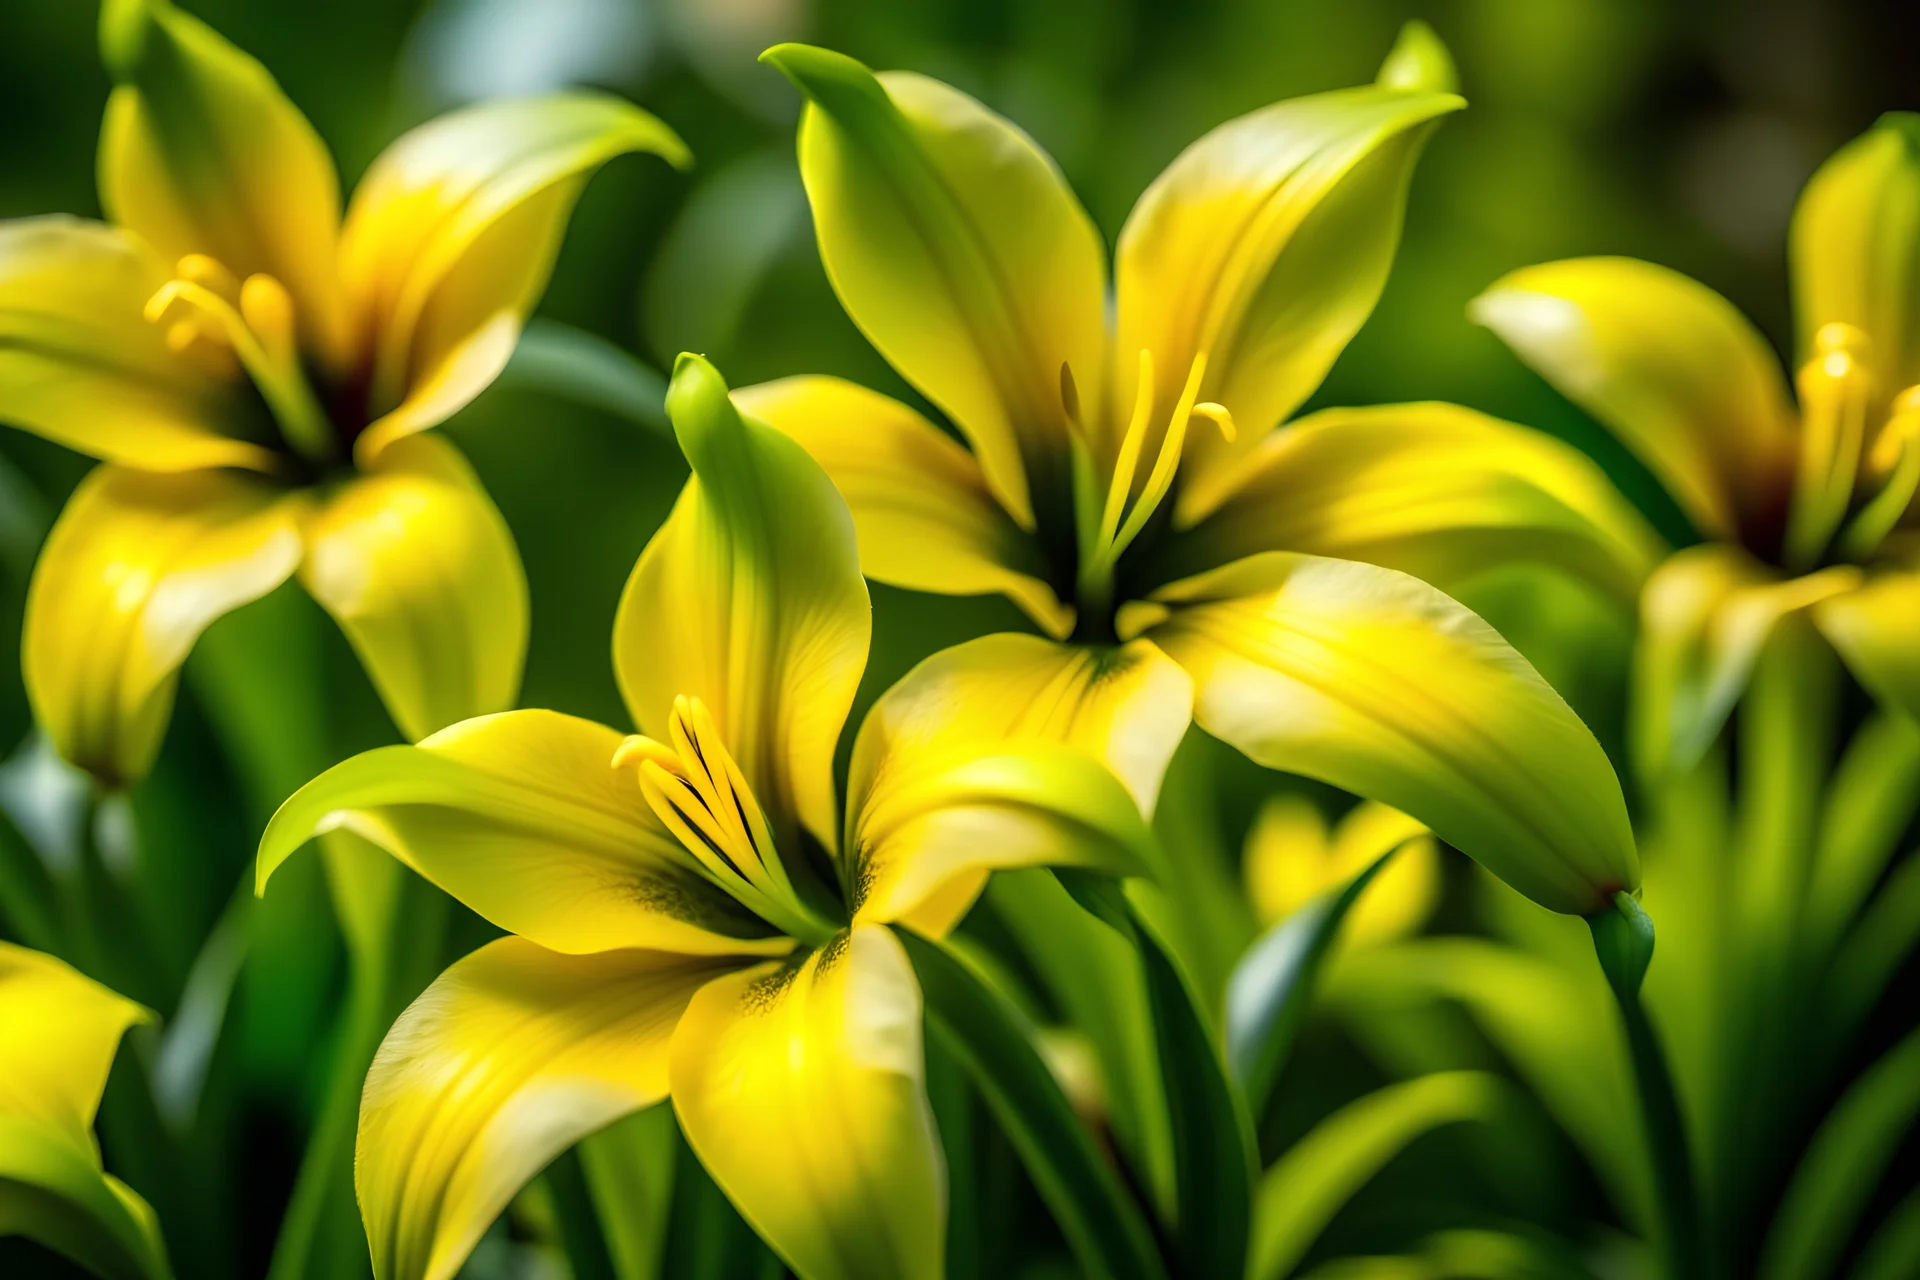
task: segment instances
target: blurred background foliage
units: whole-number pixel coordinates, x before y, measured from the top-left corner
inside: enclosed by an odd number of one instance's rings
[[[588,186],[540,312],[602,336],[663,369],[681,349],[704,351],[736,385],[807,371],[838,374],[912,398],[839,310],[818,263],[792,154],[798,96],[755,56],[773,42],[799,38],[947,80],[1013,117],[1054,154],[1111,244],[1139,190],[1189,141],[1220,121],[1280,98],[1369,80],[1404,19],[1425,17],[1453,50],[1472,109],[1442,127],[1415,176],[1404,245],[1380,308],[1336,367],[1314,405],[1449,399],[1552,431],[1591,451],[1673,540],[1687,540],[1684,522],[1620,448],[1464,318],[1466,300],[1511,267],[1575,254],[1624,253],[1669,264],[1725,292],[1780,346],[1790,334],[1783,238],[1795,193],[1820,159],[1886,109],[1920,107],[1920,13],[1898,0],[1188,0],[243,0],[187,0],[186,6],[268,64],[335,151],[348,186],[389,139],[443,109],[478,98],[590,83],[626,94],[682,132],[698,159],[687,175],[646,159],[618,160]],[[448,426],[514,527],[532,584],[533,632],[522,701],[620,724],[606,641],[621,583],[686,475],[666,435],[506,380]],[[267,764],[223,758],[194,670],[233,646],[290,645],[283,679],[322,672],[308,700],[341,754],[397,737],[343,642],[291,587],[217,625],[193,661],[158,770],[131,798],[134,866],[121,890],[165,903],[169,924],[124,968],[132,995],[178,1017],[189,972],[245,869],[271,797]],[[258,1274],[319,1089],[328,1011],[342,978],[317,859],[307,859],[270,900],[279,951],[259,954],[242,991],[233,1143],[246,1172],[234,1190],[244,1273]],[[97,212],[93,147],[108,86],[95,49],[95,6],[73,0],[4,0],[0,24],[0,216]],[[1546,1120],[1516,1100],[1513,1123],[1436,1134],[1345,1210],[1316,1253],[1379,1246],[1461,1223],[1466,1204],[1544,1223],[1591,1215],[1596,1196]],[[1482,584],[1472,600],[1540,663],[1611,746],[1618,743],[1626,617],[1567,583],[1512,575]],[[87,462],[22,433],[0,427],[0,634],[16,653],[22,597],[38,541]],[[875,587],[876,641],[862,705],[935,646],[1024,621],[1004,602],[919,597]],[[1332,1028],[1315,1028],[1266,1127],[1276,1150],[1333,1106],[1385,1077],[1362,1048]],[[1169,806],[1210,817],[1190,838],[1230,862],[1274,778],[1195,741],[1175,771],[1220,804]],[[0,665],[0,791],[16,825],[31,825],[46,790],[38,777],[17,665]],[[1463,927],[1484,889],[1456,858],[1434,930]],[[1553,642],[1570,620],[1619,641],[1573,652]],[[1435,1023],[1420,1034],[1457,1043],[1470,1029]]]

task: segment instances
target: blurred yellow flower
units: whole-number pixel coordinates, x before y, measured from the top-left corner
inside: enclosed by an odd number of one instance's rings
[[[417,435],[456,412],[496,377],[545,284],[570,208],[588,174],[614,155],[642,149],[685,163],[683,144],[652,116],[612,98],[581,94],[484,105],[438,119],[401,138],[373,164],[342,219],[338,178],[320,138],[259,63],[165,0],[108,0],[102,19],[102,47],[116,83],[104,121],[98,168],[108,225],[54,215],[0,223],[0,418],[107,462],[83,482],[47,541],[30,590],[22,663],[36,714],[62,753],[113,786],[146,772],[168,719],[178,669],[199,634],[218,617],[295,575],[346,631],[401,729],[415,739],[461,717],[510,705],[517,692],[527,633],[526,585],[510,533],[463,458],[441,438]]]
[[[1651,577],[1643,595],[1643,703],[1636,730],[1636,756],[1649,774],[1686,766],[1710,745],[1746,686],[1763,645],[1783,619],[1806,611],[1864,684],[1890,706],[1920,715],[1920,398],[1920,116],[1896,113],[1838,152],[1810,179],[1793,218],[1790,249],[1797,319],[1797,406],[1767,341],[1729,302],[1703,285],[1660,266],[1624,258],[1576,259],[1521,269],[1499,281],[1473,303],[1472,315],[1631,447],[1666,486],[1708,542],[1673,555]]]
[[[1460,408],[1430,404],[1327,411],[1275,431],[1311,394],[1379,298],[1397,245],[1411,167],[1436,121],[1463,106],[1439,41],[1414,23],[1373,85],[1277,103],[1221,126],[1189,147],[1143,194],[1118,238],[1111,309],[1103,241],[1049,157],[1020,129],[947,84],[788,44],[764,54],[808,97],[798,147],[824,264],[847,312],[901,375],[950,417],[968,449],[904,404],[834,378],[802,377],[740,391],[738,403],[802,443],[832,475],[853,509],[865,572],[891,585],[954,594],[1005,593],[1057,642],[1024,642],[977,695],[1102,725],[1107,758],[1148,808],[1190,720],[1266,766],[1306,774],[1405,809],[1528,894],[1559,911],[1592,912],[1638,881],[1637,859],[1618,785],[1598,744],[1553,690],[1479,618],[1409,572],[1445,582],[1513,557],[1552,560],[1631,591],[1658,553],[1657,541],[1591,462],[1556,441]]]
[[[717,371],[696,356],[681,357],[667,405],[694,476],[634,570],[615,621],[615,673],[641,736],[542,710],[470,719],[419,743],[367,752],[322,775],[286,802],[262,839],[260,882],[313,834],[342,825],[375,841],[511,935],[452,965],[394,1025],[368,1077],[360,1118],[356,1181],[379,1280],[449,1280],[505,1203],[560,1151],[615,1119],[671,1095],[683,1132],[719,1184],[787,1263],[808,1279],[937,1277],[944,1266],[945,1169],[923,1085],[921,988],[890,922],[941,935],[966,911],[994,868],[1062,864],[1127,876],[1147,869],[1152,838],[1131,796],[1098,760],[972,693],[998,657],[993,639],[935,654],[879,699],[856,736],[843,824],[832,778],[835,749],[866,662],[872,622],[850,516],[826,475],[793,441],[735,411]]]
[[[1276,924],[1319,896],[1343,888],[1382,856],[1397,850],[1392,860],[1373,878],[1346,917],[1340,935],[1343,944],[1361,945],[1389,941],[1417,932],[1436,905],[1440,890],[1440,849],[1426,827],[1393,808],[1367,801],[1356,806],[1330,828],[1319,807],[1300,795],[1284,794],[1271,797],[1259,811],[1245,843],[1243,867],[1250,902],[1262,929]]]

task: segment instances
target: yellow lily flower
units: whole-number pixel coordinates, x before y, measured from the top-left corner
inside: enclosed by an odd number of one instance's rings
[[[1372,85],[1278,103],[1222,126],[1192,145],[1145,191],[1119,238],[1111,329],[1103,243],[1051,160],[1020,129],[943,83],[788,44],[764,54],[808,97],[798,148],[825,267],[846,310],[898,372],[951,418],[967,448],[902,403],[832,378],[804,377],[740,391],[737,402],[802,443],[834,478],[852,507],[867,575],[912,590],[1006,594],[1056,642],[1019,645],[1019,665],[983,677],[982,697],[1098,702],[1145,725],[1109,757],[1146,807],[1190,719],[1267,766],[1313,776],[1404,809],[1542,903],[1560,911],[1593,912],[1639,875],[1619,786],[1598,744],[1562,701],[1483,621],[1409,572],[1450,582],[1507,557],[1543,557],[1632,590],[1658,543],[1590,461],[1546,437],[1451,406],[1428,404],[1327,411],[1275,430],[1311,393],[1378,299],[1398,238],[1410,168],[1435,121],[1461,107],[1443,48],[1416,24]],[[1116,662],[1138,675],[1125,683],[1106,679]]]
[[[21,1234],[65,1255],[108,1280],[167,1280],[171,1275],[157,1218],[142,1197],[104,1170],[91,1127],[120,1039],[129,1026],[151,1019],[150,1013],[50,956],[0,940],[0,1235]]]
[[[22,665],[36,715],[62,753],[112,786],[131,782],[148,769],[169,715],[178,669],[199,634],[217,617],[272,590],[294,573],[346,631],[400,728],[414,739],[465,716],[510,706],[517,692],[527,633],[526,583],[510,533],[463,457],[445,440],[417,434],[451,416],[496,377],[545,284],[572,203],[586,178],[610,157],[639,149],[685,163],[683,144],[661,123],[628,103],[589,94],[487,104],[442,117],[402,137],[375,162],[342,218],[334,164],[314,130],[259,63],[165,0],[107,0],[102,17],[102,47],[116,82],[103,125],[99,167],[108,225],[55,215],[0,223],[0,419],[101,459],[50,533],[29,591]]]
[[[1758,331],[1717,292],[1663,267],[1625,258],[1575,259],[1526,268],[1504,277],[1473,303],[1472,313],[1553,384],[1621,438],[1665,484],[1707,542],[1672,555],[1649,579],[1642,599],[1644,699],[1635,752],[1649,774],[1686,766],[1711,744],[1741,693],[1769,636],[1785,618],[1807,613],[1863,684],[1890,707],[1920,714],[1920,435],[1920,116],[1894,113],[1829,159],[1809,182],[1793,217],[1790,251],[1797,317],[1797,408],[1775,355]]]
[[[1318,806],[1301,795],[1288,794],[1271,797],[1261,808],[1246,839],[1242,866],[1250,904],[1262,929],[1273,926],[1324,894],[1342,888],[1386,853],[1395,855],[1370,882],[1341,927],[1341,944],[1372,945],[1415,933],[1431,913],[1441,892],[1440,852],[1427,827],[1396,810],[1373,802],[1361,802],[1330,827]]]
[[[1103,711],[1060,700],[1043,712],[974,694],[1027,637],[994,637],[933,656],[877,701],[855,739],[844,823],[834,796],[833,755],[868,654],[871,614],[848,509],[819,465],[784,435],[734,410],[720,376],[699,357],[680,357],[667,405],[694,477],[633,570],[614,625],[615,673],[641,736],[537,709],[483,717],[345,762],[295,793],[262,837],[260,882],[314,833],[343,826],[370,838],[510,934],[451,966],[395,1024],[367,1077],[355,1176],[380,1280],[450,1278],[511,1195],[561,1150],[618,1117],[670,1095],[688,1141],[750,1223],[807,1280],[939,1276],[943,1257],[945,1165],[923,1088],[921,991],[891,922],[939,935],[967,908],[993,868],[1056,863],[1127,875],[1144,871],[1152,839],[1127,789],[1075,740],[1117,731]]]

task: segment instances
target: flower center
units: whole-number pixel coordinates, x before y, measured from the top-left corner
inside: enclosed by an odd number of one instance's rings
[[[1875,435],[1868,436],[1877,388],[1866,335],[1853,326],[1835,323],[1823,326],[1815,336],[1813,357],[1800,372],[1798,386],[1802,415],[1801,447],[1782,555],[1788,568],[1801,571],[1814,567],[1831,553],[1842,561],[1861,562],[1872,556],[1910,508],[1920,479],[1920,387],[1909,387],[1892,399],[1890,413]]]
[[[1079,419],[1077,394],[1073,390],[1070,371],[1063,369],[1063,397],[1074,436],[1080,553],[1076,587],[1082,622],[1108,620],[1112,612],[1115,572],[1120,558],[1139,535],[1173,487],[1191,418],[1198,416],[1213,421],[1228,442],[1235,438],[1235,426],[1230,413],[1222,404],[1196,401],[1209,359],[1204,351],[1194,355],[1182,391],[1162,434],[1153,464],[1137,494],[1133,489],[1150,432],[1156,390],[1154,361],[1150,350],[1140,350],[1135,398],[1103,497],[1098,494],[1091,448]]]
[[[612,761],[615,768],[637,767],[640,787],[649,806],[692,857],[701,874],[765,920],[794,937],[817,944],[833,934],[837,926],[810,905],[796,889],[777,850],[770,825],[741,770],[725,746],[710,711],[699,698],[677,697],[669,718],[667,744],[638,734],[625,739]]]
[[[285,287],[271,275],[254,274],[241,281],[214,258],[192,253],[177,262],[175,278],[163,285],[147,302],[144,315],[149,322],[165,325],[166,342],[175,352],[209,370],[231,374],[238,364],[256,385],[288,444],[310,463],[324,467],[339,461],[338,440],[305,372],[297,343],[293,302]]]

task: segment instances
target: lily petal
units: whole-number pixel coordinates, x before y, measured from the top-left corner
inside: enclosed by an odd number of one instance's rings
[[[1437,904],[1443,883],[1439,852],[1426,827],[1392,807],[1364,801],[1343,817],[1332,833],[1315,805],[1302,795],[1284,794],[1271,798],[1261,809],[1247,838],[1243,862],[1249,897],[1262,927],[1272,926],[1323,895],[1338,891],[1387,853],[1399,851],[1372,879],[1349,913],[1340,935],[1345,945],[1356,946],[1385,942],[1417,931]]]
[[[874,580],[913,590],[959,595],[1003,593],[1050,635],[1062,640],[1073,628],[1075,612],[1045,579],[1047,567],[1034,540],[1018,527],[990,492],[975,457],[911,408],[891,398],[837,378],[804,375],[734,391],[735,405],[798,441],[832,478],[853,513],[864,575]]]
[[[1096,396],[1103,383],[1105,253],[1098,233],[1052,161],[1026,133],[970,97],[935,80],[905,72],[875,73],[843,54],[787,43],[763,54],[810,100],[799,131],[800,162],[825,268],[847,313],[896,369],[954,421],[972,445],[990,489],[1021,527],[1033,528],[1037,505],[1067,501],[1068,424],[1062,390],[1062,369],[1069,369],[1081,396]],[[1083,403],[1089,421],[1097,420],[1097,400]]]
[[[1556,564],[1632,597],[1664,549],[1645,521],[1586,456],[1549,436],[1446,403],[1418,403],[1321,411],[1269,436],[1246,457],[1242,480],[1215,512],[1171,542],[1157,568],[1166,582],[1264,551],[1289,551],[1381,564],[1445,587],[1480,570],[1521,559]]]
[[[116,83],[103,124],[99,162],[102,203],[113,221],[136,232],[170,260],[193,254],[210,255],[238,278],[263,273],[279,281],[293,298],[302,346],[335,366],[344,352],[337,270],[340,198],[337,174],[324,143],[265,68],[202,22],[164,0],[107,0],[100,19],[103,54]]]
[[[440,117],[401,137],[378,158],[354,194],[341,244],[341,275],[362,349],[357,355],[371,384],[370,412],[381,416],[355,443],[363,466],[394,440],[440,423],[492,382],[510,356],[524,320],[543,292],[573,204],[588,176],[615,156],[636,151],[654,153],[683,168],[691,158],[676,134],[651,115],[615,97],[581,93],[482,104]]]
[[[0,941],[0,1236],[22,1233],[114,1280],[158,1280],[169,1275],[157,1221],[148,1205],[122,1183],[103,1172],[91,1125],[121,1037],[132,1024],[150,1020],[152,1014],[48,955]]]
[[[514,711],[463,722],[417,745],[380,748],[349,759],[309,782],[283,804],[262,835],[257,871],[260,890],[281,863],[314,835],[342,826],[376,843],[494,924],[551,950],[579,954],[632,946],[690,954],[780,954],[789,946],[702,876],[646,803],[634,770],[612,767],[623,736],[610,728],[549,711]]]
[[[1735,545],[1707,544],[1686,549],[1669,558],[1649,579],[1641,599],[1641,633],[1637,648],[1633,732],[1636,766],[1649,779],[1690,767],[1710,746],[1748,684],[1761,651],[1777,625],[1789,615],[1851,592],[1861,579],[1858,568],[1840,565],[1787,581]]]
[[[1360,563],[1269,552],[1158,591],[1155,603],[1122,611],[1122,633],[1145,632],[1195,678],[1197,724],[1265,766],[1316,778],[1402,810],[1538,903],[1566,913],[1591,913],[1639,882],[1638,858],[1617,778],[1593,735],[1527,662],[1479,618],[1435,589],[1404,574]]]
[[[360,1115],[354,1178],[378,1280],[452,1280],[483,1233],[516,1193],[552,1159],[580,1139],[666,1096],[670,1037],[694,992],[730,970],[726,962],[639,950],[565,956],[511,936],[491,943],[452,965],[395,1021],[368,1074]]]
[[[240,473],[203,471],[171,475],[146,473],[109,465],[98,468],[81,483],[48,537],[29,586],[21,666],[35,715],[63,756],[111,786],[127,785],[146,774],[167,725],[179,667],[203,630],[220,616],[271,591],[292,574],[301,556],[300,518],[306,499]]]
[[[158,472],[218,467],[272,468],[274,455],[260,444],[225,433],[248,422],[240,383],[169,348],[165,330],[143,318],[143,307],[169,277],[162,263],[137,239],[103,224],[58,215],[0,222],[0,419],[82,452]]]
[[[1470,316],[1503,339],[1526,363],[1611,430],[1660,478],[1704,535],[1724,539],[1735,537],[1743,520],[1778,500],[1797,447],[1793,412],[1778,361],[1754,326],[1718,293],[1667,268],[1627,258],[1585,258],[1526,267],[1501,279],[1471,304]]]
[[[1795,211],[1789,234],[1800,360],[1812,358],[1818,330],[1831,323],[1846,324],[1867,333],[1883,399],[1920,381],[1920,115],[1900,111],[1882,116],[1875,126],[1830,157],[1807,183]]]
[[[1135,389],[1134,354],[1146,349],[1161,371],[1152,422],[1166,423],[1195,359],[1208,360],[1199,398],[1226,406],[1238,429],[1231,443],[1208,431],[1190,434],[1174,519],[1184,525],[1200,519],[1223,497],[1234,463],[1309,396],[1379,299],[1400,237],[1408,180],[1432,122],[1466,104],[1451,93],[1370,86],[1279,102],[1218,127],[1187,148],[1141,196],[1121,233],[1116,256],[1119,404],[1131,404]]]
[[[712,981],[695,996],[673,1039],[670,1071],[672,1099],[683,1130],[701,1161],[745,1217],[795,1271],[811,1280],[915,1280],[942,1275],[946,1208],[945,1165],[924,1086],[921,991],[902,947],[884,926],[858,925],[798,963],[769,965]]]
[[[303,583],[345,630],[399,727],[415,741],[461,719],[506,709],[516,701],[528,636],[528,596],[524,571],[507,525],[460,453],[443,439],[421,437],[398,441],[319,504],[307,523],[308,552],[300,570]]]
[[[614,666],[630,712],[643,732],[664,742],[675,697],[699,697],[713,713],[727,747],[775,827],[776,843],[785,847],[796,819],[832,850],[838,837],[832,765],[837,742],[867,659],[872,613],[860,569],[855,531],[845,503],[817,462],[787,436],[738,414],[717,371],[700,356],[681,355],[669,388],[667,408],[693,474],[668,519],[641,555],[620,601],[614,628]]]
[[[1871,573],[1859,590],[1835,594],[1813,607],[1816,623],[1845,660],[1857,679],[1886,703],[1920,720],[1920,611],[1920,571],[1908,567]]]

